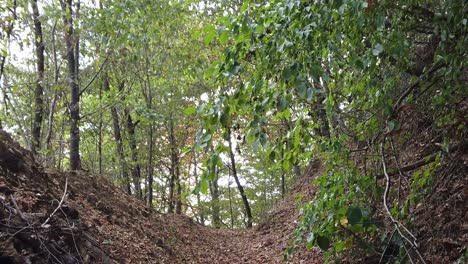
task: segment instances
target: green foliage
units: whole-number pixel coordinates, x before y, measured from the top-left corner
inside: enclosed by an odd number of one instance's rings
[[[179,184],[182,201],[193,206],[186,212],[200,216],[210,213],[212,202],[207,195],[212,181],[230,179],[228,141],[233,141],[239,171],[254,213],[254,221],[258,223],[279,196],[282,176],[288,187],[313,158],[322,161],[326,172],[315,180],[318,190],[313,201],[305,201],[294,242],[320,247],[329,259],[337,258],[348,249],[361,248],[370,251],[381,246],[374,241],[387,227],[378,224],[386,213],[374,205],[382,203],[384,184],[374,178],[382,174],[378,145],[395,139],[396,145],[412,139],[412,131],[405,131],[409,124],[404,118],[404,107],[418,107],[434,125],[430,128],[444,139],[441,153],[449,153],[449,130],[462,131],[466,129],[456,109],[467,97],[466,80],[468,35],[465,2],[456,0],[438,1],[372,1],[350,0],[310,1],[273,0],[268,2],[246,1],[237,4],[226,1],[212,1],[208,8],[205,1],[175,1],[150,4],[146,1],[102,1],[102,7],[83,1],[79,17],[74,18],[81,45],[80,85],[82,89],[80,127],[84,168],[96,172],[100,170],[124,187],[129,183],[122,172],[133,173],[139,167],[143,176],[132,183],[133,187],[152,179],[156,195],[157,209],[166,210],[171,178]],[[50,164],[62,170],[69,161],[65,156],[69,139],[66,129],[68,110],[64,57],[65,48],[58,35],[63,31],[62,12],[57,6],[44,2],[41,7],[47,63],[44,81],[46,108],[52,119],[43,124],[50,133],[50,141],[39,151]],[[31,92],[36,81],[33,60],[22,60],[23,65],[16,65],[12,56],[6,63],[2,77],[2,100],[0,118],[3,125],[22,137],[23,143],[27,145],[32,120],[31,107],[33,100]],[[389,186],[391,215],[403,222],[409,219],[410,209],[424,200],[445,157],[441,154],[425,168],[411,173],[410,193],[401,204],[395,201],[395,187]],[[10,58],[7,45],[16,44],[19,48],[31,50],[34,39],[23,33],[31,23],[26,1],[19,1],[18,17],[11,13],[12,1],[8,0],[5,7],[1,6],[0,56]],[[220,186],[220,211],[222,223],[233,222],[226,226],[239,227],[243,225],[242,200],[230,184]],[[119,146],[115,136],[115,122],[121,126],[123,159],[116,155]],[[393,145],[383,144],[387,160],[395,157]],[[7,40],[8,23],[13,22],[14,38]],[[204,167],[194,178],[195,168]],[[199,196],[195,203],[189,193]],[[405,242],[399,237],[399,244],[402,249]],[[132,124],[136,132],[130,137]]]
[[[207,72],[222,84],[221,97],[204,109],[203,131],[213,135],[238,122],[245,125],[244,136],[253,149],[267,148],[268,159],[286,171],[291,170],[293,164],[307,164],[312,155],[326,163],[327,173],[315,180],[319,190],[314,200],[302,207],[302,219],[297,231],[298,241],[307,236],[307,247],[317,245],[331,257],[344,250],[356,246],[371,250],[370,242],[381,229],[375,224],[377,211],[368,205],[379,202],[384,190],[373,178],[379,171],[365,174],[353,164],[350,154],[351,146],[367,144],[369,152],[378,156],[367,162],[381,162],[376,148],[383,135],[398,135],[404,124],[398,118],[398,112],[403,103],[418,103],[437,114],[434,119],[441,128],[455,121],[450,105],[466,95],[461,75],[466,67],[466,48],[467,44],[465,11],[466,4],[456,1],[437,1],[429,6],[413,1],[402,3],[391,1],[370,2],[353,0],[320,2],[275,0],[265,5],[253,3],[245,4],[240,15],[233,19],[222,19],[219,43],[233,43],[225,49],[222,59]],[[430,185],[433,168],[414,176],[412,191],[415,197],[425,192]],[[281,133],[271,132],[270,125],[279,123]],[[223,116],[228,116],[231,122],[221,122]]]

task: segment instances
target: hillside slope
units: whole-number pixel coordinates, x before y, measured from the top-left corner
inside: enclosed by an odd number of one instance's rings
[[[107,178],[81,172],[77,174],[46,171],[37,164],[30,152],[24,149],[5,132],[0,130],[0,263],[280,263],[284,261],[284,254],[297,223],[300,202],[312,201],[317,188],[311,182],[325,170],[320,162],[313,162],[289,193],[275,206],[261,224],[249,230],[215,230],[196,223],[186,216],[173,214],[161,214],[149,211],[142,202],[128,195],[113,185]],[[412,227],[420,242],[420,251],[428,263],[450,263],[465,255],[468,238],[466,220],[467,211],[468,179],[467,145],[462,136],[453,137],[461,139],[457,149],[452,151],[450,156],[439,169],[433,191],[413,211]],[[324,263],[323,257],[318,249],[307,250],[299,247],[286,263]],[[410,162],[420,159],[418,143],[406,147]],[[347,260],[354,264],[358,254],[349,249]],[[425,132],[413,142],[426,142]]]
[[[0,131],[0,257],[1,263],[260,263],[277,263],[282,261],[282,255],[295,226],[296,216],[294,193],[288,196],[273,210],[265,223],[251,230],[215,230],[199,225],[187,217],[179,215],[163,215],[151,212],[139,201],[127,195],[103,177],[82,173],[75,174],[67,173],[47,172],[36,163],[33,156],[18,144],[4,131]],[[299,250],[291,262],[298,263],[306,260],[317,259],[316,264],[321,262],[318,252]],[[305,192],[310,199],[314,191],[310,184],[313,177],[312,172],[301,179],[296,191]],[[316,172],[321,167],[317,165],[312,171]]]

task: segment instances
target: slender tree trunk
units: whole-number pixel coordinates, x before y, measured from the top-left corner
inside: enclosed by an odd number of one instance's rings
[[[172,118],[171,119],[168,124],[169,128],[169,141],[170,145],[171,157],[170,173],[171,175],[169,183],[169,203],[168,212],[173,213],[176,208],[176,214],[179,210],[181,211],[180,205],[177,204],[181,204],[179,194],[181,191],[179,178],[180,174],[179,165],[179,157],[177,151],[177,145],[174,128],[174,124]],[[177,185],[177,191],[176,188],[176,183]]]
[[[37,3],[37,0],[33,0],[31,4],[33,12],[34,27],[35,37],[36,59],[37,75],[36,85],[34,97],[35,97],[34,112],[34,118],[32,130],[32,139],[31,150],[35,155],[41,146],[41,129],[43,117],[43,86],[45,66],[44,55],[44,48],[42,28],[42,24],[39,18],[40,16]]]
[[[153,208],[153,166],[152,161],[153,163],[153,154],[154,142],[153,141],[154,125],[152,121],[150,127],[149,144],[149,148],[148,167],[148,202],[149,208]]]
[[[281,170],[281,196],[284,197],[285,193],[285,170],[283,165],[284,161],[284,143],[280,146],[282,147],[281,152],[281,159],[282,163]]]
[[[235,160],[235,155],[233,150],[231,136],[231,131],[229,127],[228,130],[228,142],[230,155],[231,165],[232,174],[234,178],[236,183],[243,202],[247,218],[246,227],[251,229],[252,225],[252,219],[253,219],[250,206],[243,187],[240,182],[238,177],[237,172]]]
[[[221,226],[220,216],[219,199],[218,175],[218,171],[215,167],[214,170],[215,177],[214,181],[210,182],[209,183],[210,192],[212,197],[211,208],[212,208],[212,212],[213,226],[216,228],[220,228]]]
[[[180,163],[178,154],[177,153],[176,166],[176,189],[176,194],[177,192],[175,207],[176,205],[176,212],[177,214],[181,214],[182,212],[182,189],[180,175]]]
[[[204,225],[205,220],[204,217],[204,211],[202,206],[201,205],[201,199],[200,194],[201,193],[197,192],[197,205],[200,211],[200,216],[199,214],[201,224]],[[198,180],[198,173],[197,168],[198,170],[197,161],[197,155],[195,151],[194,154],[194,161],[193,159],[194,165],[194,171],[195,181],[198,185],[199,178]]]
[[[17,2],[18,1],[14,0],[10,9],[12,13],[13,17],[13,20],[10,21],[7,27],[6,36],[6,43],[8,43],[10,39],[11,35],[13,31],[14,26],[14,22],[17,18],[16,10],[17,6]],[[4,57],[3,53],[0,53],[0,59],[1,57],[0,66],[0,82],[1,82],[7,58],[6,55]],[[0,128],[2,127],[0,121]],[[0,87],[1,89],[1,84]]]
[[[53,122],[55,107],[56,107],[56,103],[58,99],[57,93],[58,92],[54,91],[54,95],[52,99],[52,101],[49,108],[48,120],[46,140],[47,156],[48,156],[47,161],[50,166],[55,166],[56,156],[52,151],[53,146],[52,145]]]
[[[103,123],[102,113],[103,113],[101,105],[102,103],[102,89],[103,88],[99,87],[99,99],[100,105],[98,129],[98,147],[97,145],[98,151],[98,174],[101,175],[102,175],[102,145],[103,137],[102,133]]]
[[[79,44],[74,42],[73,15],[72,0],[61,1],[61,2],[65,27],[65,41],[67,52],[67,60],[69,77],[70,87],[70,101],[69,105],[70,119],[70,147],[69,151],[70,155],[70,171],[81,170],[81,160],[79,150],[80,150],[79,113],[79,103],[80,97],[79,86],[77,82],[78,78],[78,62],[79,58],[75,56],[75,47]]]
[[[173,155],[171,154],[170,174],[169,185],[168,205],[168,213],[173,213],[174,211],[175,206],[174,202],[175,176],[175,163]]]
[[[154,141],[154,121],[151,121],[150,125],[149,138],[149,149],[148,164],[147,173],[148,173],[147,177],[148,187],[147,185],[148,193],[148,204],[149,208],[152,208],[153,204],[153,169],[154,171],[153,164]],[[146,61],[146,81],[145,83],[148,91],[147,94],[147,105],[148,109],[153,109],[153,95],[151,86],[150,81],[150,75],[148,71],[149,60],[147,56]]]
[[[125,113],[127,117],[126,127],[128,132],[128,139],[130,148],[132,164],[132,174],[133,182],[135,186],[135,195],[138,199],[142,199],[141,178],[141,170],[140,165],[138,162],[138,155],[135,134],[135,129],[139,121],[133,122],[130,112],[126,109]]]
[[[131,196],[131,189],[129,176],[127,166],[125,159],[124,152],[123,140],[122,138],[119,117],[117,110],[113,105],[111,108],[111,113],[112,117],[113,125],[114,138],[116,143],[116,151],[119,158],[120,164],[120,168],[121,176],[124,180],[127,193]],[[108,77],[106,74],[103,81],[104,89],[105,91],[109,91],[110,89]],[[121,83],[118,91],[122,91],[125,83]]]
[[[47,161],[50,166],[55,166],[56,156],[52,150],[53,146],[52,145],[52,140],[54,115],[56,104],[58,97],[57,90],[53,89],[54,93],[52,101],[49,106],[48,123],[48,128],[46,138],[46,145],[48,158]],[[53,55],[54,65],[54,85],[58,84],[58,64],[56,47],[55,42],[55,33],[56,31],[57,19],[54,24],[51,32],[52,42]]]
[[[65,123],[64,119],[62,119],[61,128],[61,132],[59,138],[59,151],[58,160],[58,164],[57,166],[59,171],[63,170],[62,169],[62,162],[64,153],[64,146],[65,142],[64,141],[65,127]]]
[[[231,229],[233,229],[234,225],[234,220],[233,211],[232,200],[230,184],[231,183],[230,180],[231,173],[229,170],[228,187],[228,193],[229,203],[230,217]]]

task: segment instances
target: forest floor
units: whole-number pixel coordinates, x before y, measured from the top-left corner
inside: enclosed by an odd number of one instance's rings
[[[317,189],[312,183],[315,177],[323,173],[324,169],[319,162],[312,163],[288,194],[278,202],[261,224],[249,230],[218,230],[203,226],[182,215],[151,212],[144,203],[128,195],[114,185],[107,178],[82,172],[74,173],[47,171],[36,162],[30,152],[24,149],[5,132],[0,129],[0,263],[173,263],[281,263],[299,218],[298,211],[300,203],[312,200]],[[466,135],[453,132],[450,136],[454,147],[449,150],[435,174],[434,182],[431,190],[420,203],[411,208],[411,227],[419,241],[421,253],[428,263],[452,263],[467,254],[468,234],[468,144]],[[431,122],[417,115],[407,115],[404,129],[417,132],[413,139],[401,145],[403,166],[410,166],[437,150],[436,137],[430,133]],[[323,263],[323,257],[318,249],[298,248],[286,263]],[[408,192],[410,180],[403,178],[402,195]],[[347,261],[353,263],[357,253],[350,250]],[[376,263],[370,260],[362,263]]]
[[[116,187],[106,178],[81,172],[77,174],[46,171],[36,163],[33,156],[11,139],[8,134],[0,130],[0,263],[252,263],[279,263],[283,261],[283,254],[293,233],[298,218],[297,201],[297,194],[302,193],[304,201],[311,200],[315,191],[311,182],[321,169],[318,163],[300,179],[291,192],[275,206],[263,223],[249,230],[218,230],[203,226],[182,215],[150,212],[144,204]],[[319,250],[299,248],[292,257],[286,260],[290,263],[323,263]]]

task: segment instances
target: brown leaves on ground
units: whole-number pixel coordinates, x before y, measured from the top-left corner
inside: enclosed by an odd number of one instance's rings
[[[283,253],[294,229],[297,217],[293,195],[288,196],[274,208],[265,223],[251,230],[215,230],[196,223],[186,216],[172,214],[164,215],[149,211],[142,202],[130,197],[104,177],[81,173],[67,173],[45,172],[36,164],[32,155],[12,140],[7,133],[1,131],[0,136],[0,254],[1,260],[13,263],[279,263],[283,261]],[[321,263],[321,257],[317,250],[307,251],[300,248],[293,258],[289,259],[289,263]],[[311,185],[314,173],[310,173],[302,178],[298,188],[308,194],[307,198],[311,198],[314,192]],[[64,191],[67,178],[67,195],[59,208],[59,204]]]

